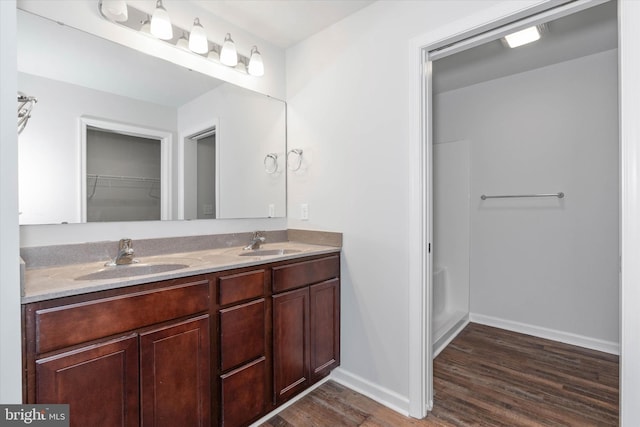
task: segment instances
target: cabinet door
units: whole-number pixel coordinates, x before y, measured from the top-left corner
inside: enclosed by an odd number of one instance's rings
[[[147,331],[140,334],[141,414],[141,426],[210,426],[210,360],[209,315],[203,315],[196,318]]]
[[[36,380],[37,386],[36,403],[61,403],[70,405],[70,425],[79,427],[92,426],[112,427],[117,426],[139,426],[138,385],[138,338],[136,334],[121,338],[92,345],[36,361]]]
[[[280,294],[273,296],[273,358],[275,403],[279,404],[308,386],[309,380],[309,289],[306,287],[301,289]]]
[[[333,279],[325,282],[310,286],[309,290],[310,318],[310,342],[311,346],[310,357],[311,380],[315,382],[325,376],[340,363],[340,308],[339,279]]]

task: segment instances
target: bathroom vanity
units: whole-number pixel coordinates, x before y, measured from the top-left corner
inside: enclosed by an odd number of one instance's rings
[[[211,426],[245,426],[257,420],[326,376],[340,363],[340,248],[287,242],[272,245],[246,255],[240,248],[207,250],[178,254],[186,268],[144,276],[94,279],[84,288],[68,281],[63,277],[87,277],[88,264],[27,270],[25,283],[27,287],[23,307],[24,335],[24,398],[26,403],[70,403],[71,425],[84,426]],[[29,278],[35,284],[46,282],[46,277],[62,288],[29,296]]]

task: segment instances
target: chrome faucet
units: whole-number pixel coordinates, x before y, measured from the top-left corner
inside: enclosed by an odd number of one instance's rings
[[[253,234],[251,242],[245,247],[244,246],[243,250],[256,250],[260,248],[260,245],[266,241],[266,239],[263,235],[264,232],[259,231],[255,231]]]
[[[124,265],[133,263],[137,262],[134,258],[134,251],[132,243],[132,239],[127,238],[119,240],[119,247],[117,255],[115,259],[106,265]]]

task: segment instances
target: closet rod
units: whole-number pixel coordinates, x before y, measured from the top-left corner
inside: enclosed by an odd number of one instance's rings
[[[87,174],[87,178],[98,179],[114,180],[125,181],[152,182],[160,182],[160,178],[141,177],[133,176],[119,176],[99,174]]]
[[[526,198],[547,197],[551,197],[564,198],[564,192],[559,192],[557,193],[545,193],[539,194],[517,195],[498,195],[488,196],[483,194],[480,198],[483,200],[495,198]]]

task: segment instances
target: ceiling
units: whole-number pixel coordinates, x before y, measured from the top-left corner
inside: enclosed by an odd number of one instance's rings
[[[438,93],[471,85],[581,57],[616,48],[617,44],[617,10],[615,0],[548,22],[547,30],[539,41],[513,49],[504,46],[501,40],[495,40],[435,61],[433,67],[433,92]]]
[[[373,3],[376,0],[189,0],[195,5],[247,31],[284,49],[289,47],[328,27],[349,15]]]

